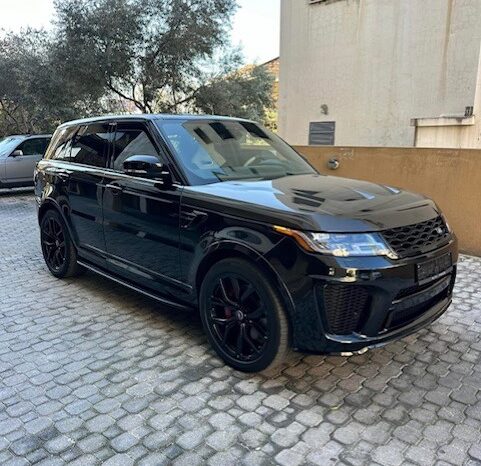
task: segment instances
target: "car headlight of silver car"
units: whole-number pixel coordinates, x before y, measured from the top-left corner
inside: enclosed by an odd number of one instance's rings
[[[384,256],[393,259],[397,259],[397,255],[392,250],[386,243],[383,237],[378,233],[357,233],[349,234],[304,232],[284,227],[274,226],[274,230],[287,236],[294,238],[301,247],[310,252],[317,252],[338,257],[361,257]]]

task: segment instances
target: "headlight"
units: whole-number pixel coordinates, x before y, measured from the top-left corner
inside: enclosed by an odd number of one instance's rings
[[[453,231],[450,224],[449,223],[446,217],[443,213],[441,213],[441,217],[444,222],[447,228],[448,232],[448,233],[453,234]]]
[[[343,234],[333,233],[335,234],[321,233],[304,232],[274,225],[274,230],[278,232],[294,238],[302,248],[310,252],[318,252],[338,257],[355,257],[384,256],[397,259],[396,255],[385,242],[382,236],[377,233]]]

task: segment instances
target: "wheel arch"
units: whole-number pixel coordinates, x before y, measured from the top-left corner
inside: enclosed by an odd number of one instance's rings
[[[38,222],[40,223],[43,217],[48,210],[56,210],[62,216],[63,220],[67,223],[65,213],[62,209],[60,205],[58,203],[51,199],[46,199],[39,208],[38,213]]]
[[[287,311],[289,324],[291,326],[291,317],[294,312],[294,302],[286,286],[270,263],[260,254],[251,248],[241,243],[233,241],[224,241],[212,245],[208,252],[199,264],[196,270],[194,285],[195,287],[195,293],[198,299],[203,278],[214,264],[224,259],[235,258],[244,259],[260,269],[273,282],[280,294]]]
[[[73,234],[72,229],[67,217],[66,212],[68,212],[68,206],[66,205],[62,208],[55,200],[51,199],[46,199],[39,208],[38,213],[38,222],[40,226],[40,224],[44,215],[50,210],[57,211],[60,215],[66,226],[71,239],[75,246],[77,246],[75,239],[76,238]]]

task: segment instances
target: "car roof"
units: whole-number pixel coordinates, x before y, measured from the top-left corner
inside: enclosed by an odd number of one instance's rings
[[[36,138],[40,137],[51,138],[52,136],[52,134],[14,134],[6,136],[6,138],[18,138],[23,139]]]
[[[251,120],[223,116],[213,115],[176,114],[127,114],[123,115],[106,115],[95,117],[80,119],[66,122],[58,127],[63,127],[80,124],[85,124],[99,122],[105,122],[139,120],[149,121],[160,120],[214,120],[237,121],[251,122]]]

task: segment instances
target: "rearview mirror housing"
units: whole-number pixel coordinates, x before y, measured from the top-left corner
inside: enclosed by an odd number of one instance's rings
[[[17,149],[13,151],[10,156],[13,157],[23,156],[24,155],[22,150],[18,149]]]
[[[123,172],[128,175],[137,177],[160,180],[166,185],[172,184],[172,177],[169,170],[157,157],[149,155],[135,155],[127,158],[123,163]]]

